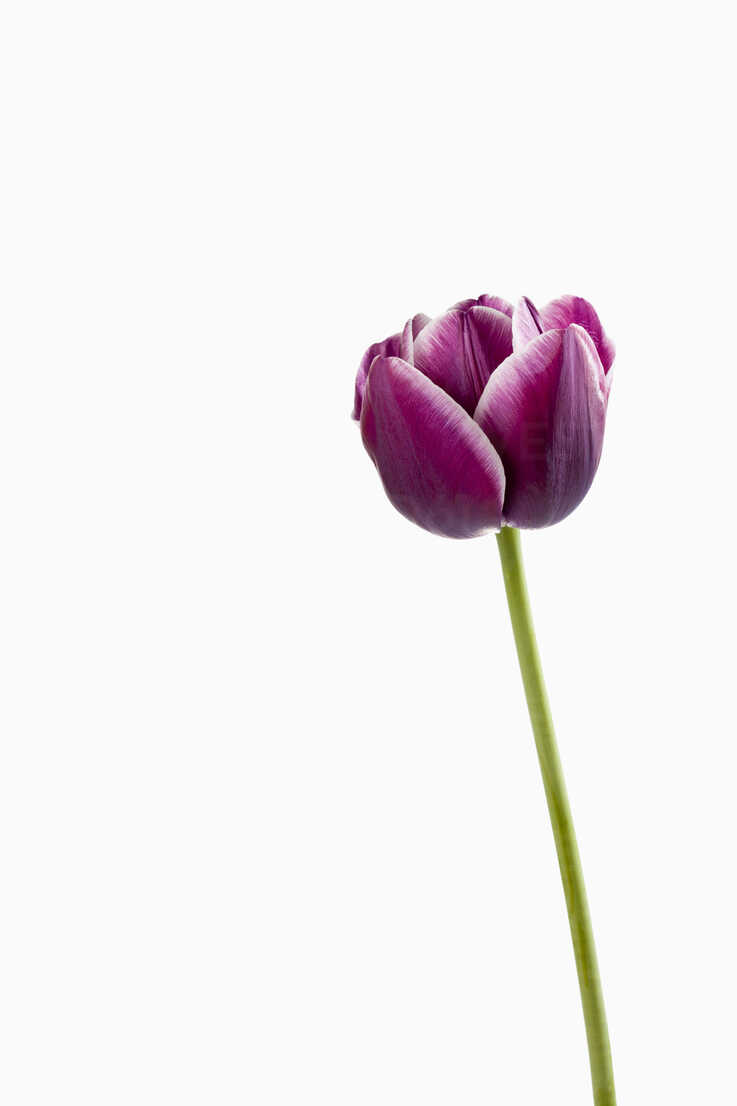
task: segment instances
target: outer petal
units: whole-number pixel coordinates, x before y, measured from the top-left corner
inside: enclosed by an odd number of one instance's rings
[[[413,357],[413,340],[430,320],[429,316],[422,314],[416,314],[406,325],[402,332],[395,334],[384,340],[371,345],[363,356],[356,376],[352,417],[356,420],[360,418],[363,396],[369,370],[374,359],[378,356],[400,356],[412,363]]]
[[[396,357],[381,357],[373,362],[367,383],[361,417],[361,430],[364,443],[378,470],[390,500],[403,515],[429,531],[455,538],[472,537],[501,526],[505,476],[498,454],[481,429],[459,405],[415,368]]]
[[[567,295],[553,300],[540,310],[544,329],[563,329],[572,324],[579,324],[588,332],[596,345],[605,373],[611,368],[615,354],[614,344],[605,333],[597,313],[591,304],[583,298]]]
[[[512,351],[511,322],[508,316],[493,308],[473,305],[464,310],[454,309],[431,321],[420,333],[414,345],[414,363],[416,367],[457,401],[469,414],[473,412],[491,374]]]
[[[513,338],[514,351],[521,350],[531,341],[543,332],[545,328],[539,313],[530,298],[524,297],[515,306],[512,318]]]
[[[515,352],[492,376],[473,416],[496,447],[502,459],[507,479],[504,507],[505,523],[524,528],[542,527],[560,521],[576,508],[590,487],[601,457],[608,392],[608,383],[593,340],[583,328],[574,324],[564,330],[549,330],[531,341],[523,350]]]

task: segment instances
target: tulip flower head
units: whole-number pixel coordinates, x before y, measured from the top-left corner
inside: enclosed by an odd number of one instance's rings
[[[475,300],[463,300],[437,318],[415,315],[401,332],[369,347],[360,364],[355,385],[354,418],[359,419],[363,442],[378,471],[390,500],[403,515],[431,532],[455,538],[473,537],[502,527],[539,528],[561,521],[577,507],[591,486],[601,455],[614,349],[590,303],[576,296],[561,296],[538,311],[527,297],[514,306],[499,297],[484,295]]]

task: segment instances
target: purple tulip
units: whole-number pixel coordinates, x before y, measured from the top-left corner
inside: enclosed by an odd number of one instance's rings
[[[362,359],[356,380],[354,418],[359,419],[363,441],[378,470],[389,498],[402,514],[427,530],[451,537],[472,537],[505,525],[534,529],[560,521],[574,510],[591,486],[601,454],[614,348],[591,305],[579,297],[563,296],[539,310],[525,297],[514,308],[503,299],[485,295],[476,300],[464,300],[434,320],[418,314],[398,334],[371,346]]]

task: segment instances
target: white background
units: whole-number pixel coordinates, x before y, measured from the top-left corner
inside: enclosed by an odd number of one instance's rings
[[[590,1102],[586,1049],[562,893],[513,650],[493,537],[453,543],[415,529],[391,509],[349,416],[354,372],[364,348],[419,310],[434,314],[462,296],[580,293],[594,302],[619,350],[603,462],[590,496],[570,520],[524,539],[538,629],[588,881],[622,1104],[732,1102],[734,1094],[735,882],[734,568],[735,302],[734,42],[727,5],[635,2],[290,4],[9,2],[1,30],[0,636],[2,647],[2,762],[0,766],[2,1098],[9,1105],[483,1106]]]

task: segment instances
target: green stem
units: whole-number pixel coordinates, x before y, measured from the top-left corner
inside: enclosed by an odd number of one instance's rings
[[[519,530],[505,526],[497,536],[509,609],[528,708],[533,730],[555,842],[566,902],[577,970],[587,1037],[595,1106],[616,1106],[609,1038],[592,928],[580,859],[535,637],[521,554]]]

